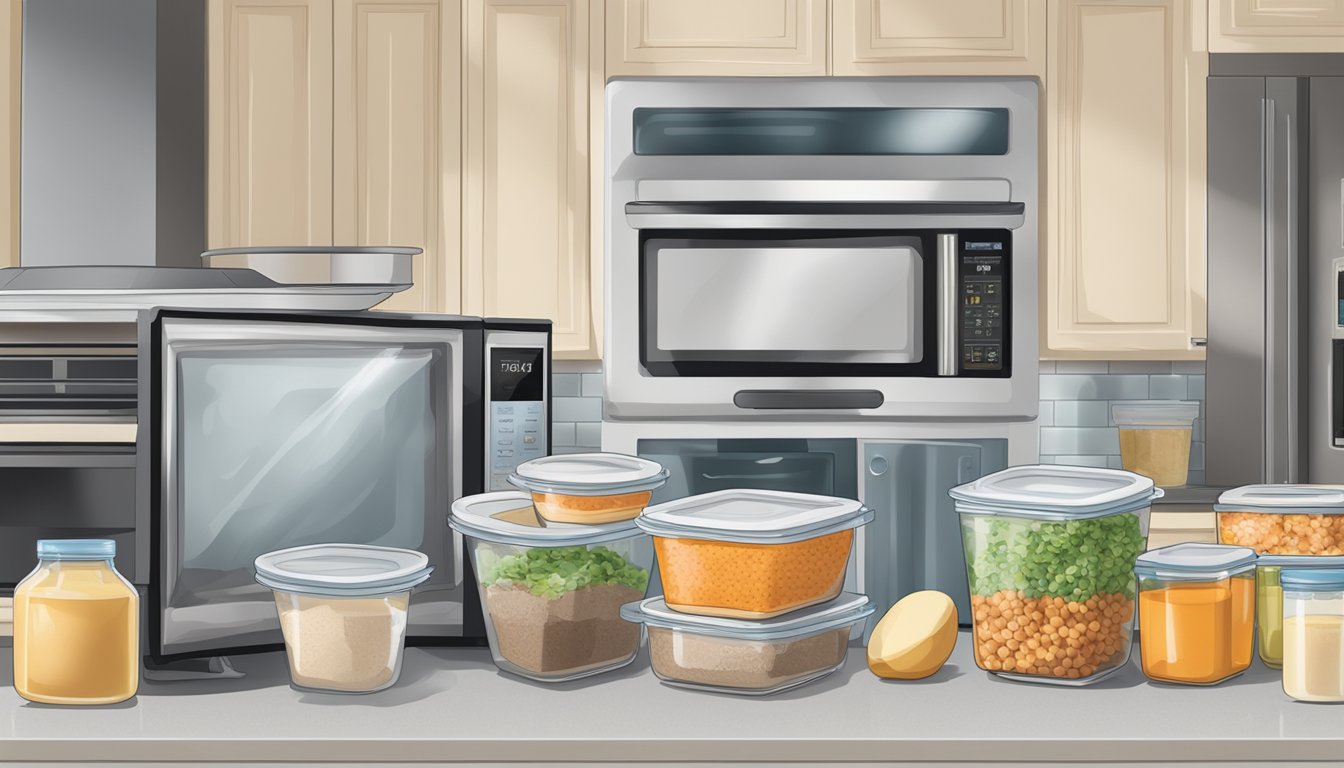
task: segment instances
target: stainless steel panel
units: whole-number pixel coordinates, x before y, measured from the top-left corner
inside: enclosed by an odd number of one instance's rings
[[[626,223],[633,229],[994,229],[1017,229],[1023,226],[1025,218],[1022,214],[842,214],[777,213],[721,214],[699,213],[640,213],[625,214]]]
[[[960,308],[957,289],[957,261],[958,239],[956,234],[939,234],[937,249],[937,286],[938,306],[937,310],[938,326],[938,375],[943,376],[954,376],[957,372],[958,363],[957,346],[958,312]]]
[[[795,179],[768,180],[764,179],[646,179],[637,183],[638,200],[683,201],[855,201],[1006,202],[1010,200],[1011,185],[1007,179],[877,179],[873,180]]]
[[[1310,224],[1304,282],[1307,296],[1304,362],[1301,369],[1306,391],[1301,416],[1305,434],[1306,480],[1319,483],[1344,483],[1344,449],[1334,446],[1332,436],[1332,409],[1340,400],[1331,393],[1343,385],[1332,373],[1332,336],[1339,319],[1333,260],[1344,256],[1344,218],[1341,214],[1341,186],[1344,182],[1344,141],[1339,140],[1344,126],[1344,76],[1310,79],[1310,140],[1307,153],[1307,168],[1310,209],[1307,214]]]

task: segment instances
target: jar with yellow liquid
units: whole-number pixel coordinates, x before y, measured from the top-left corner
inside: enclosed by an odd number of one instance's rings
[[[133,586],[118,573],[113,564],[116,543],[111,540],[39,540],[37,544],[38,565],[14,590],[14,687],[21,697],[39,703],[82,705],[112,704],[129,699],[137,692],[139,676],[138,596]]]

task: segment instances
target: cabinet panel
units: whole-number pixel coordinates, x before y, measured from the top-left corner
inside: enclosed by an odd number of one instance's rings
[[[1209,49],[1213,52],[1344,52],[1344,0],[1209,0]]]
[[[425,252],[415,258],[413,287],[381,303],[379,309],[458,312],[460,304],[460,252],[458,239],[460,207],[459,152],[460,59],[457,55],[461,19],[453,3],[441,9],[439,0],[337,0],[335,8],[333,170],[333,241],[342,244],[382,244],[420,246]]]
[[[609,75],[820,75],[827,74],[827,0],[607,0],[607,67]]]
[[[832,25],[834,73],[838,75],[888,74],[897,75],[1043,75],[1045,67],[1046,23],[1046,0],[834,0]]]
[[[1189,0],[1114,2],[1107,0],[1070,0],[1051,5],[1047,134],[1048,224],[1046,355],[1056,351],[1094,353],[1143,352],[1165,359],[1202,356],[1189,342],[1201,326],[1203,310],[1203,203],[1206,54],[1193,50]]]
[[[331,244],[332,232],[332,10],[330,0],[210,0],[209,65],[209,146],[208,241],[211,248],[263,244]]]
[[[19,167],[20,163],[20,123],[22,36],[22,3],[13,0],[0,13],[0,77],[0,179],[4,180],[0,185],[0,268],[19,265],[20,203]]]
[[[477,0],[468,6],[467,165],[468,173],[465,212],[464,302],[467,313],[494,316],[550,317],[556,354],[591,355],[594,345],[589,293],[589,24],[586,0]]]

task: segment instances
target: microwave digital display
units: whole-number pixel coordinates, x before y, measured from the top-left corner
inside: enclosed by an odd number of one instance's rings
[[[496,402],[539,401],[543,399],[543,382],[545,374],[542,358],[543,349],[535,348],[509,348],[492,348],[489,365],[490,399]]]

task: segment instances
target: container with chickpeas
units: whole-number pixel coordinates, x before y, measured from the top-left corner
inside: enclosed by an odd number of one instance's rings
[[[1123,667],[1129,659],[1135,610],[1134,559],[1145,550],[1151,503],[1163,494],[1148,477],[1120,470],[1058,466],[1018,466],[950,490],[961,520],[972,610],[973,655],[979,667],[997,675],[1025,681],[1069,685],[1088,685]]]
[[[1219,543],[1254,548],[1258,554],[1314,556],[1344,556],[1344,486],[1283,484],[1279,485],[1250,485],[1236,488],[1221,494],[1215,507]]]

